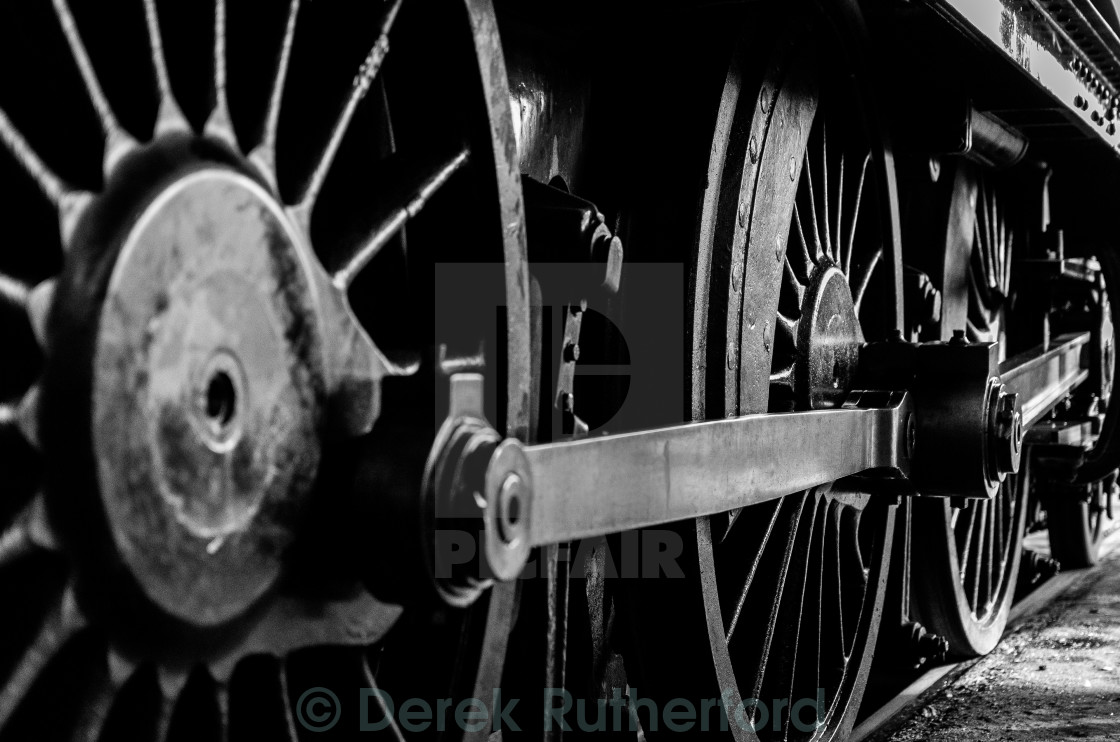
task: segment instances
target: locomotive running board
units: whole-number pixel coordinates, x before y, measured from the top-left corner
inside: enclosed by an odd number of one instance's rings
[[[1061,105],[1069,119],[1084,133],[1105,143],[1116,152],[1120,142],[1117,118],[1120,89],[1120,39],[1089,0],[1026,0],[1019,2],[1004,0],[926,0],[926,4],[948,20],[966,36],[998,52]]]
[[[510,580],[521,571],[533,547],[671,523],[754,505],[856,475],[866,475],[864,491],[980,498],[993,498],[1006,475],[1018,470],[1024,425],[1036,422],[1088,376],[1082,365],[1091,335],[1087,332],[1062,336],[1051,344],[996,365],[996,344],[942,343],[883,343],[867,345],[866,363],[900,368],[867,376],[908,380],[906,389],[852,392],[840,409],[751,415],[636,432],[535,445],[501,437],[481,420],[482,376],[471,372],[452,376],[452,415],[445,424],[428,465],[425,492],[433,499],[435,519],[482,518],[485,536],[482,552],[486,574]],[[459,595],[476,577],[440,589]]]

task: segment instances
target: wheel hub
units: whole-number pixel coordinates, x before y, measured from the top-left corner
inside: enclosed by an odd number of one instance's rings
[[[229,169],[213,167],[191,171],[157,193],[128,230],[109,282],[95,344],[93,384],[93,439],[101,495],[116,548],[148,597],[174,616],[200,626],[218,624],[242,612],[274,583],[280,572],[282,551],[293,537],[295,520],[311,488],[318,465],[325,394],[325,366],[310,252],[273,197],[251,179]]]
[[[851,388],[858,361],[859,350],[863,337],[847,278],[837,267],[826,263],[817,270],[808,287],[799,328],[799,372],[797,376],[802,386],[802,398],[807,398],[810,408],[837,407]]]

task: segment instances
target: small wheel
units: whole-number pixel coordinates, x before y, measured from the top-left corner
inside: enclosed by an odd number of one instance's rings
[[[1099,561],[1101,544],[1107,532],[1108,514],[1108,504],[1101,501],[1103,497],[1115,498],[1112,488],[1115,484],[1115,476],[1101,482],[1103,490],[1088,502],[1070,496],[1061,503],[1051,502],[1045,511],[1051,555],[1065,570],[1095,566]]]
[[[741,40],[725,77],[707,167],[691,288],[691,409],[694,419],[716,419],[739,414],[827,408],[839,405],[852,388],[859,345],[867,338],[884,338],[901,320],[897,209],[890,151],[877,129],[867,89],[855,84],[861,23],[852,4],[799,2],[780,9],[752,7],[743,25],[752,31]],[[871,665],[885,590],[896,508],[863,491],[857,477],[746,509],[697,521],[683,559],[696,560],[688,585],[651,587],[638,619],[639,659],[626,665],[636,688],[679,696],[713,692],[724,698],[728,711],[727,733],[737,739],[841,739],[853,725]],[[672,613],[654,608],[654,596],[679,607]],[[663,636],[683,637],[666,646]]]
[[[949,500],[914,500],[911,590],[912,610],[926,627],[948,640],[950,652],[961,657],[989,653],[1003,634],[1014,593],[1021,553],[1029,486],[1028,455],[1024,452],[1022,473],[1008,478],[992,501],[969,502],[964,508],[951,507]],[[1015,319],[1010,314],[1010,280],[1016,233],[998,179],[962,161],[941,170],[937,194],[926,201],[937,209],[945,239],[930,246],[934,255],[924,256],[936,287],[943,292],[941,324],[930,329],[944,340],[962,328],[970,342],[1000,342],[1001,356],[1006,357],[1007,325]]]
[[[394,536],[417,550],[419,523],[385,513],[385,501],[414,501],[442,402],[438,347],[461,358],[486,354],[490,419],[510,436],[527,435],[530,341],[525,244],[507,82],[488,0],[368,3],[358,7],[291,1],[266,10],[248,3],[177,4],[149,1],[114,9],[56,0],[3,8],[1,55],[10,68],[46,65],[40,75],[7,76],[0,86],[0,181],[12,196],[5,213],[25,250],[0,256],[0,291],[5,347],[0,428],[4,465],[39,466],[0,506],[0,584],[28,610],[0,639],[0,739],[294,739],[329,721],[304,693],[325,688],[356,700],[355,687],[382,688],[400,697],[489,698],[499,682],[517,589],[506,585],[469,610],[449,610],[424,601],[427,574],[409,552],[377,553]],[[376,566],[419,575],[412,596],[381,580]],[[358,721],[355,716],[331,727],[347,739]],[[440,100],[448,115],[432,117],[429,101]],[[459,273],[439,274],[440,263],[454,263]]]
[[[1099,550],[1115,512],[1117,472],[1115,466],[1120,454],[1120,438],[1117,434],[1117,427],[1120,423],[1120,402],[1113,393],[1113,385],[1120,361],[1115,350],[1109,286],[1120,285],[1120,256],[1108,250],[1099,256],[1105,285],[1096,289],[1103,322],[1104,348],[1100,362],[1099,389],[1094,390],[1105,410],[1099,436],[1090,450],[1085,452],[1083,463],[1077,474],[1075,487],[1062,494],[1060,483],[1041,495],[1045,509],[1051,554],[1064,568],[1080,568],[1094,566],[1099,560]],[[1085,499],[1086,487],[1091,496]]]
[[[959,656],[975,656],[988,653],[998,643],[1005,628],[1014,594],[1021,553],[1029,478],[1029,456],[1024,456],[1021,472],[1008,478],[992,501],[972,502],[963,508],[951,507],[948,502],[924,503],[915,508],[911,584],[913,609],[924,625],[948,640],[950,652]]]

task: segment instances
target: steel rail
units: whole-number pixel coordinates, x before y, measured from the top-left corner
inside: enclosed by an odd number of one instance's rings
[[[989,655],[944,664],[913,672],[913,681],[898,694],[888,699],[863,719],[852,731],[849,742],[886,742],[936,696],[942,688],[953,685],[970,669]],[[1012,606],[1003,636],[1008,636],[1026,621],[1069,592],[1084,578],[1101,570],[1103,565],[1099,564],[1093,567],[1060,572],[1039,585]],[[1120,550],[1120,533],[1115,523],[1101,546],[1101,559]]]

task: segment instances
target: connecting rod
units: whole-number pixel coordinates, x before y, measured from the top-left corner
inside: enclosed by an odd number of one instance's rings
[[[1034,423],[1086,377],[1082,359],[1090,334],[1081,332],[999,364],[996,344],[887,342],[867,345],[859,363],[874,366],[863,378],[881,381],[881,389],[851,391],[841,407],[800,412],[750,415],[628,433],[534,445],[500,437],[484,420],[482,410],[483,377],[476,372],[452,375],[451,409],[428,463],[424,491],[433,534],[443,528],[481,522],[477,564],[453,566],[434,552],[430,565],[440,596],[457,606],[471,602],[492,580],[512,580],[522,571],[533,547],[686,520],[757,504],[856,475],[884,480],[894,494],[992,498],[1005,477],[1019,469],[1024,424]],[[436,534],[429,545],[438,553],[440,540]]]

